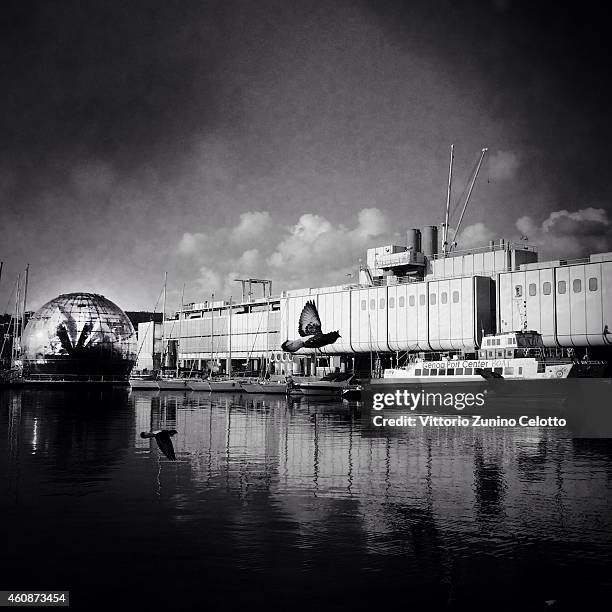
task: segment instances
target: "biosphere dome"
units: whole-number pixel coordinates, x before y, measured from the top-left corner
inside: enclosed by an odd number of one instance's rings
[[[136,359],[136,337],[134,329],[126,314],[115,304],[101,295],[89,293],[70,293],[61,295],[42,306],[28,322],[21,342],[24,376],[31,379],[113,381],[127,381]]]

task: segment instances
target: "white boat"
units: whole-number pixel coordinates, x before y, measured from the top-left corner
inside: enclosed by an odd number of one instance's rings
[[[423,384],[473,382],[489,379],[501,379],[513,381],[547,380],[571,378],[593,378],[603,376],[607,362],[575,358],[572,350],[544,348],[540,333],[533,331],[517,331],[508,333],[486,335],[483,339],[481,348],[473,355],[429,354],[412,360],[404,366],[384,370],[383,378],[377,380],[376,384],[387,383],[414,383]]]
[[[212,379],[208,381],[209,383],[211,392],[241,392],[244,390],[239,381],[235,379],[227,378],[229,379]]]
[[[200,391],[211,392],[211,387],[209,382],[207,379],[191,378],[187,378],[187,384],[188,388],[194,391]]]
[[[157,382],[160,390],[187,390],[190,388],[187,384],[188,379],[182,378],[171,377],[167,378],[161,377]]]
[[[332,396],[341,396],[343,390],[354,385],[355,376],[350,373],[336,373],[326,375],[320,379],[309,381],[303,380],[295,385],[296,389],[305,395]]]
[[[159,389],[157,372],[149,373],[134,372],[129,379],[129,383],[132,389],[143,390],[159,390]]]
[[[256,381],[243,381],[240,383],[243,389],[247,393],[262,393],[262,386],[260,382]]]

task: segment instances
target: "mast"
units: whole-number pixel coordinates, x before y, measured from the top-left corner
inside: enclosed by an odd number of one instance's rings
[[[165,272],[164,281],[163,297],[162,316],[162,336],[161,357],[161,361],[160,366],[162,374],[164,369],[165,355],[165,325],[164,323],[165,319],[166,305],[167,283],[167,272]]]
[[[473,188],[484,158],[488,150],[487,148],[483,148],[475,171],[471,181],[464,205],[455,231],[451,245],[449,250],[451,250],[455,244],[455,240],[460,228],[462,220],[468,204]]]
[[[451,192],[452,176],[454,153],[454,144],[451,144],[450,155],[450,160],[448,181],[447,194],[444,225],[443,230],[443,256],[445,257],[447,253],[448,243],[449,210],[450,206]]]
[[[214,302],[214,293],[212,293],[211,298],[211,349],[210,372],[210,376],[212,377],[213,370],[214,350],[214,310],[213,306]]]
[[[179,351],[182,338],[182,322],[184,302],[184,298],[185,282],[183,285],[181,297],[181,306],[179,316],[179,335],[177,344],[176,355],[176,377],[179,378]]]
[[[231,377],[232,373],[232,296],[230,296],[229,303],[229,322],[228,329],[229,327],[228,342],[228,377],[232,378]]]
[[[24,290],[23,301],[22,318],[21,325],[21,337],[23,337],[25,325],[25,317],[27,298],[28,283],[29,273],[29,262],[26,267],[25,274]]]
[[[265,352],[266,354],[264,372],[264,380],[269,370],[269,330],[270,308],[270,299],[268,296],[266,304],[267,304],[266,309],[266,337]]]
[[[17,279],[17,280],[14,309],[13,330],[11,365],[12,367],[19,354],[19,349],[18,345],[20,341],[19,335],[19,315],[20,293],[21,273],[19,273]]]

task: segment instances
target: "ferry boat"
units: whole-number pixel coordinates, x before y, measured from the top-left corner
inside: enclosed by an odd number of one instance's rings
[[[575,378],[598,378],[603,376],[607,363],[603,361],[595,361],[587,358],[579,359],[575,356],[572,349],[552,348],[544,347],[541,335],[535,330],[485,335],[481,347],[475,354],[431,353],[410,357],[410,361],[403,366],[384,370],[382,381],[392,383],[453,383],[482,381],[488,379],[498,379],[524,381]]]

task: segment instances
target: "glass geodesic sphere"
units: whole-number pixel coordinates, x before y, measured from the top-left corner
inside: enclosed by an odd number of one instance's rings
[[[120,375],[131,370],[136,359],[136,336],[133,326],[125,313],[115,304],[101,295],[89,293],[71,293],[61,295],[45,304],[32,316],[25,329],[21,344],[21,354],[26,372],[40,374],[49,374]]]

